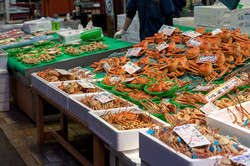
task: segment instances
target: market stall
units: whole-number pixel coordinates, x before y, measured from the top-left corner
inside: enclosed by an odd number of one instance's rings
[[[64,114],[71,117],[77,117],[77,121],[83,124],[101,140],[105,143],[110,152],[110,164],[114,166],[117,162],[135,165],[164,165],[169,162],[173,165],[213,165],[219,162],[223,163],[248,165],[249,151],[249,97],[249,39],[247,35],[242,35],[239,29],[232,31],[225,29],[221,29],[213,31],[207,31],[203,28],[184,31],[177,27],[163,26],[157,34],[144,40],[126,52],[110,54],[108,58],[97,59],[90,66],[84,67],[76,65],[68,70],[46,69],[32,74],[31,79],[32,89],[35,93],[56,106],[60,106],[60,110],[64,110]],[[38,140],[49,140],[43,133],[42,125],[43,119],[41,108],[36,108],[41,113],[37,114],[38,124]],[[52,136],[65,147],[69,146],[67,142],[67,137],[60,138],[64,135],[51,130]],[[99,147],[101,156],[104,146]],[[217,129],[218,125],[222,126],[221,130]],[[74,156],[79,159],[77,154],[73,152]],[[67,148],[72,154],[72,149]],[[94,74],[96,78],[91,77]]]

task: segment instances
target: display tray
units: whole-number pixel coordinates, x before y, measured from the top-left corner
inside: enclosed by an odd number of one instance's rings
[[[94,112],[89,112],[89,128],[105,142],[117,151],[125,151],[137,149],[139,148],[139,132],[142,131],[147,131],[149,128],[136,129],[123,131],[119,130],[101,118],[100,116],[108,112],[106,111],[92,111]],[[159,125],[168,126],[168,124],[153,116],[151,116],[153,122]],[[120,111],[132,111],[129,109],[124,108],[126,109],[115,109],[111,110],[111,113],[116,113]],[[133,112],[138,113],[147,113],[137,108],[135,112],[134,110]]]
[[[234,119],[235,121],[234,115],[227,110],[227,108],[220,110],[212,113],[208,115],[206,115],[206,120],[209,126],[213,128],[217,128],[220,127],[219,134],[232,136],[232,137],[236,136],[239,139],[240,143],[250,148],[250,130],[233,123]],[[235,106],[231,106],[233,107],[229,107],[229,108],[236,116],[238,120],[240,120],[242,115],[241,114],[235,107]],[[243,103],[242,106],[243,107],[247,110],[250,110],[250,101]],[[237,107],[239,107],[240,109],[240,105],[238,103]],[[246,116],[245,119],[246,121]]]

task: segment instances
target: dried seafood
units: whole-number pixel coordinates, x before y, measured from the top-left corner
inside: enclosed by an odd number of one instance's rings
[[[43,71],[38,71],[37,75],[45,80],[49,82],[67,81],[72,80],[77,80],[78,78],[74,75],[62,75],[59,73],[54,69],[51,69],[49,68]]]
[[[78,48],[71,47],[69,47],[64,50],[65,53],[74,54],[79,54],[84,52],[80,50],[76,49]]]
[[[28,57],[30,58],[26,58],[22,60],[23,63],[28,64],[37,64],[41,62],[43,60],[41,58],[33,57]]]
[[[101,42],[92,42],[91,44],[87,45],[83,45],[79,47],[79,51],[80,50],[84,52],[94,51],[100,49],[108,48],[109,46],[105,44],[104,44]]]
[[[43,60],[41,61],[51,61],[57,58],[54,56],[52,56],[48,54],[41,54],[37,57]]]

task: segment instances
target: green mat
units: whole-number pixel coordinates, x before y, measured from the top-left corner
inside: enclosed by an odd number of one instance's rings
[[[112,50],[118,49],[134,45],[133,43],[126,42],[111,38],[107,37],[104,37],[104,39],[103,43],[108,45],[111,47],[108,50]],[[24,74],[24,70],[26,69],[33,68],[35,67],[29,67],[17,60],[13,57],[8,57],[8,67],[13,70],[16,71],[20,72]],[[76,57],[65,54],[61,57],[57,57],[55,61],[48,63],[41,63],[40,65],[34,66],[37,67],[42,66],[59,62],[64,60],[71,59],[79,57],[86,56],[93,54],[93,53],[87,53],[80,56],[76,56]],[[107,51],[107,50],[103,50],[99,51],[94,53],[101,53]]]
[[[7,137],[5,135],[1,128],[0,129],[0,160],[1,166],[26,166],[26,165],[19,155],[15,149],[9,141]]]

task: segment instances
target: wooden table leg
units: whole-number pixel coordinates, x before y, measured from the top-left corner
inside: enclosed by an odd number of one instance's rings
[[[44,125],[44,119],[43,114],[44,116],[43,109],[43,101],[41,97],[39,95],[35,94],[36,108],[36,113],[37,117],[36,115],[37,123],[37,143],[41,146],[43,146],[45,143]]]
[[[94,157],[93,155],[94,161],[94,166],[104,166],[105,164],[105,156],[104,147],[104,143],[99,137],[94,134],[93,135],[93,151],[94,155],[93,153]]]
[[[61,130],[62,134],[61,132],[63,138],[67,141],[68,141],[68,118],[64,113],[60,111],[60,122]]]

